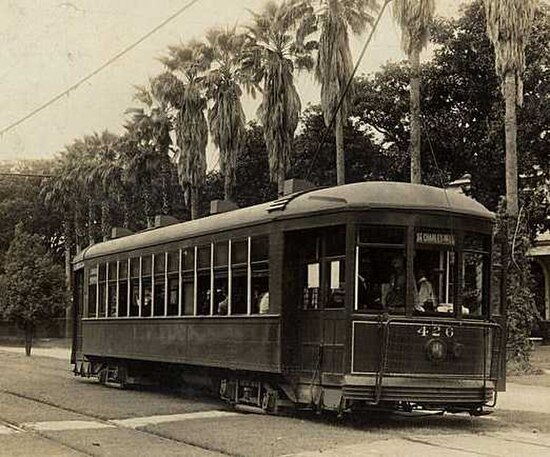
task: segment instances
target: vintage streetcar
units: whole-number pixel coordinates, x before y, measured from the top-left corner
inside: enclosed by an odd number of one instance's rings
[[[496,247],[492,237],[495,215],[477,202],[454,190],[394,182],[364,182],[334,187],[294,191],[272,202],[214,214],[197,220],[158,227],[99,243],[82,251],[74,260],[74,335],[72,361],[76,376],[97,376],[101,382],[124,385],[150,377],[167,378],[183,383],[206,381],[224,399],[240,407],[275,413],[281,406],[345,412],[374,408],[405,410],[424,409],[482,414],[495,404],[497,391],[504,389],[505,322],[502,301],[502,268],[494,262]]]

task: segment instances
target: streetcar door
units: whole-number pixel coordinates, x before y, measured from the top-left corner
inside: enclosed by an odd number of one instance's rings
[[[82,319],[84,296],[84,269],[80,268],[74,272],[73,281],[72,325],[73,329],[72,333],[72,344],[71,363],[75,363],[77,358],[77,354],[81,352],[82,344]]]
[[[291,232],[286,237],[285,269],[287,289],[285,302],[292,308],[292,326],[294,330],[294,345],[290,359],[291,365],[305,376],[313,377],[315,383],[337,382],[344,371],[345,317],[345,225],[325,228]]]

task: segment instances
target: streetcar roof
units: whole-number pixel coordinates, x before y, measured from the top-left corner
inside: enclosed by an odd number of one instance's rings
[[[363,210],[378,209],[446,212],[483,218],[489,220],[494,220],[494,214],[478,202],[456,191],[423,185],[398,182],[374,182],[370,181],[325,188],[320,188],[284,197],[278,200],[163,227],[148,229],[138,233],[96,244],[85,249],[75,257],[75,262],[106,255],[163,244],[223,231],[252,226],[272,221],[347,210]]]

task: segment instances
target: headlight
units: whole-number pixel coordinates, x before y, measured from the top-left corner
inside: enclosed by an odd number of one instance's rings
[[[434,362],[439,362],[445,359],[447,355],[447,346],[443,340],[437,339],[430,339],[426,344],[425,349],[428,359]]]

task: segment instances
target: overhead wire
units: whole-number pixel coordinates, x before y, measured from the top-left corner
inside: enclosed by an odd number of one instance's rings
[[[385,0],[371,29],[351,74],[343,91],[340,97],[336,108],[332,114],[329,124],[326,127],[323,135],[319,143],[308,170],[304,179],[308,179],[312,171],[318,155],[326,140],[329,132],[335,121],[337,115],[350,88],[356,73],[361,62],[372,39],[386,7],[392,0]]]
[[[169,23],[175,19],[200,0],[191,0],[148,32],[116,54],[96,69],[80,79],[75,83],[16,121],[13,122],[0,131],[0,138],[9,131],[31,118],[73,91],[105,69],[125,55]]]

